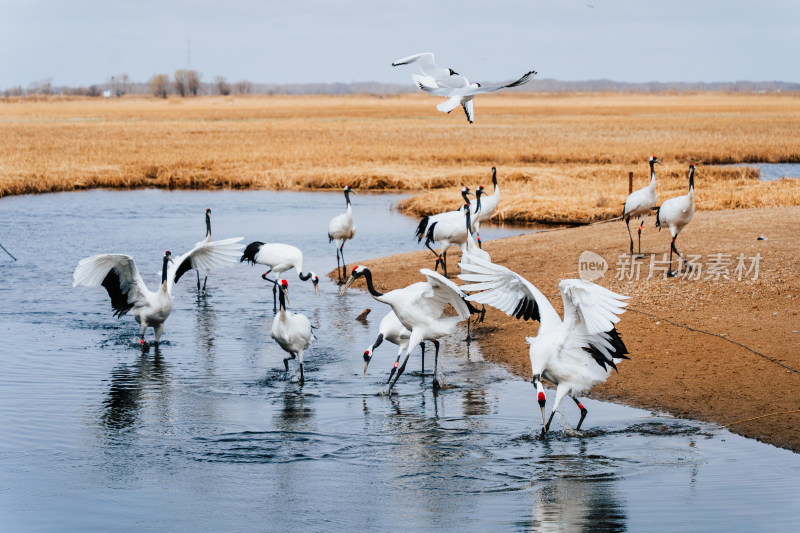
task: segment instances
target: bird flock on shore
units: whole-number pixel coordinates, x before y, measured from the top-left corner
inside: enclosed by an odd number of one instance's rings
[[[423,280],[385,293],[376,289],[371,269],[358,264],[348,271],[343,246],[357,235],[350,195],[357,193],[350,185],[344,187],[345,211],[330,220],[327,237],[335,245],[340,297],[362,277],[372,298],[390,307],[380,322],[376,339],[363,353],[363,378],[377,348],[386,340],[399,348],[383,392],[390,393],[406,369],[410,354],[417,346],[421,346],[423,370],[426,341],[434,346],[433,389],[441,387],[438,361],[441,338],[454,334],[459,323],[468,321],[466,342],[470,341],[469,325],[472,315],[482,321],[488,305],[520,320],[540,322],[535,336],[527,337],[535,394],[542,413],[542,436],[549,430],[553,416],[565,397],[571,397],[581,413],[576,429],[580,430],[587,413],[579,398],[604,381],[622,360],[629,358],[627,349],[616,328],[628,298],[584,279],[564,279],[558,285],[564,310],[562,319],[542,292],[522,275],[492,261],[480,237],[480,226],[495,214],[501,199],[496,167],[491,167],[492,194],[482,186],[461,188],[462,208],[421,218],[413,236],[435,255],[434,269],[420,269]],[[242,262],[267,267],[261,278],[272,285],[274,317],[270,335],[286,354],[283,360],[287,373],[290,360],[298,360],[300,384],[304,381],[303,354],[314,341],[313,326],[304,314],[290,311],[289,282],[283,275],[294,268],[300,281],[310,281],[319,298],[319,275],[304,268],[302,251],[290,244],[255,241],[244,246],[242,237],[211,240],[211,209],[205,211],[206,236],[187,252],[174,259],[170,251],[164,252],[160,286],[153,292],[145,284],[131,255],[99,254],[80,260],[73,274],[73,286],[103,286],[109,294],[114,317],[131,314],[140,326],[139,344],[146,350],[145,331],[152,327],[156,348],[173,306],[173,286],[190,270],[196,271],[198,293],[206,292],[210,271]],[[694,165],[689,165],[689,193],[657,204],[655,165],[662,163],[654,156],[649,159],[650,181],[646,187],[631,193],[625,201],[622,216],[628,229],[631,256],[634,246],[629,219],[641,219],[638,229],[638,252],[641,256],[641,234],[645,220],[654,211],[657,228],[670,228],[670,278],[681,270],[672,270],[673,251],[690,271],[691,267],[674,245],[679,232],[691,221],[694,211]],[[392,66],[418,64],[422,74],[412,74],[415,85],[431,94],[449,98],[436,108],[447,113],[461,105],[470,123],[474,120],[473,98],[478,94],[525,84],[535,72],[531,70],[510,84],[486,86],[471,82],[451,69],[437,67],[432,53],[421,53],[392,62]],[[447,251],[454,246],[461,248],[458,279],[466,283],[459,285],[448,274]],[[545,414],[546,397],[542,379],[557,386],[549,418]]]

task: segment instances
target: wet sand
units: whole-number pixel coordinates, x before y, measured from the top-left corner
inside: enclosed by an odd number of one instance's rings
[[[531,234],[483,243],[493,260],[521,274],[546,294],[560,313],[562,305],[557,286],[560,279],[578,277],[578,259],[582,251],[592,251],[608,261],[608,271],[597,283],[630,297],[628,309],[617,326],[632,359],[621,363],[605,384],[592,390],[589,396],[728,426],[732,432],[800,452],[800,255],[800,207],[698,212],[676,241],[677,248],[688,258],[699,256],[695,261],[702,268],[690,278],[665,279],[663,261],[668,257],[670,232],[654,228],[654,217],[648,219],[642,234],[643,259],[631,270],[627,229],[622,221]],[[531,379],[526,336],[535,335],[539,322],[521,322],[487,306],[486,321],[473,330],[486,357],[505,366],[522,379]],[[364,262],[373,270],[376,286],[387,291],[420,280],[419,268],[433,268],[434,258],[428,250]],[[451,277],[458,273],[456,251],[448,256]],[[579,415],[564,403],[569,420]],[[531,393],[531,417],[539,415]],[[636,241],[636,224],[630,223]]]

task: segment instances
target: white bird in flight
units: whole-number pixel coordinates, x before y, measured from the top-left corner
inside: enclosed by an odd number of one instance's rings
[[[442,112],[448,113],[460,105],[464,110],[470,124],[474,122],[473,98],[477,95],[496,91],[502,89],[520,86],[528,82],[532,76],[537,72],[532,70],[527,72],[517,80],[503,85],[493,85],[483,86],[479,83],[470,83],[466,77],[460,76],[451,76],[445,80],[437,80],[436,84],[432,84],[425,78],[417,76],[413,78],[419,88],[433,95],[447,97],[447,101],[437,105],[437,109]]]
[[[438,67],[435,62],[433,53],[425,52],[402,58],[392,63],[393,67],[415,63],[419,66],[424,78],[421,78],[429,85],[437,85],[441,81],[459,74],[452,69]],[[418,75],[412,75],[412,79],[417,82]]]
[[[461,290],[475,293],[466,298],[471,301],[488,304],[516,318],[540,320],[540,326],[536,337],[527,337],[533,377],[532,382],[536,388],[543,421],[542,436],[548,431],[555,412],[565,396],[571,396],[582,413],[576,429],[579,429],[588,412],[578,398],[593,387],[605,381],[612,370],[629,353],[615,327],[627,304],[623,300],[627,298],[586,280],[568,279],[560,282],[559,287],[564,307],[563,321],[548,300],[534,285],[518,274],[505,267],[477,258],[471,258],[469,263],[460,263],[462,274],[458,277],[470,283],[460,286]],[[541,381],[542,377],[557,385],[556,394],[550,417],[545,421],[545,394]]]

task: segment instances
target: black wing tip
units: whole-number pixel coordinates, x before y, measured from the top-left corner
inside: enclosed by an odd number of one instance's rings
[[[424,244],[428,245],[433,242],[435,242],[434,233],[435,228],[438,223],[438,221],[436,221],[428,228],[426,236],[426,243]]]
[[[107,291],[111,300],[111,306],[114,311],[112,316],[119,318],[133,308],[133,304],[128,302],[128,294],[122,291],[121,287],[120,278],[116,271],[113,267],[108,273],[101,284]]]
[[[614,326],[613,328],[605,333],[612,347],[610,351],[611,358],[609,359],[601,353],[599,349],[592,345],[583,348],[586,352],[590,354],[595,361],[606,370],[610,367],[619,372],[614,359],[630,359],[627,355],[629,352],[617,330]]]
[[[187,257],[180,263],[175,273],[173,281],[176,284],[182,276],[187,272],[192,269],[193,269],[191,257]]]
[[[414,235],[417,239],[418,244],[425,236],[426,231],[425,231],[428,224],[429,218],[428,216],[423,216],[420,221]]]
[[[254,241],[247,245],[240,259],[240,263],[246,261],[253,265],[256,265],[255,257],[258,252],[260,248],[264,243],[259,241]]]

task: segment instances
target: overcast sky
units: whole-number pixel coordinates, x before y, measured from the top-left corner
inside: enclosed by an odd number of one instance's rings
[[[534,68],[542,79],[579,80],[605,78],[617,81],[800,81],[800,0],[659,0],[458,0],[392,0],[280,0],[0,0],[0,89],[48,79],[55,85],[79,86],[106,82],[112,75],[127,73],[133,81],[146,81],[155,73],[171,74],[180,67],[198,70],[206,82],[221,74],[231,81],[247,80],[258,83],[289,83],[370,81],[408,83],[415,67],[390,67],[392,60],[421,51],[435,52],[437,62],[477,81],[510,80]]]

